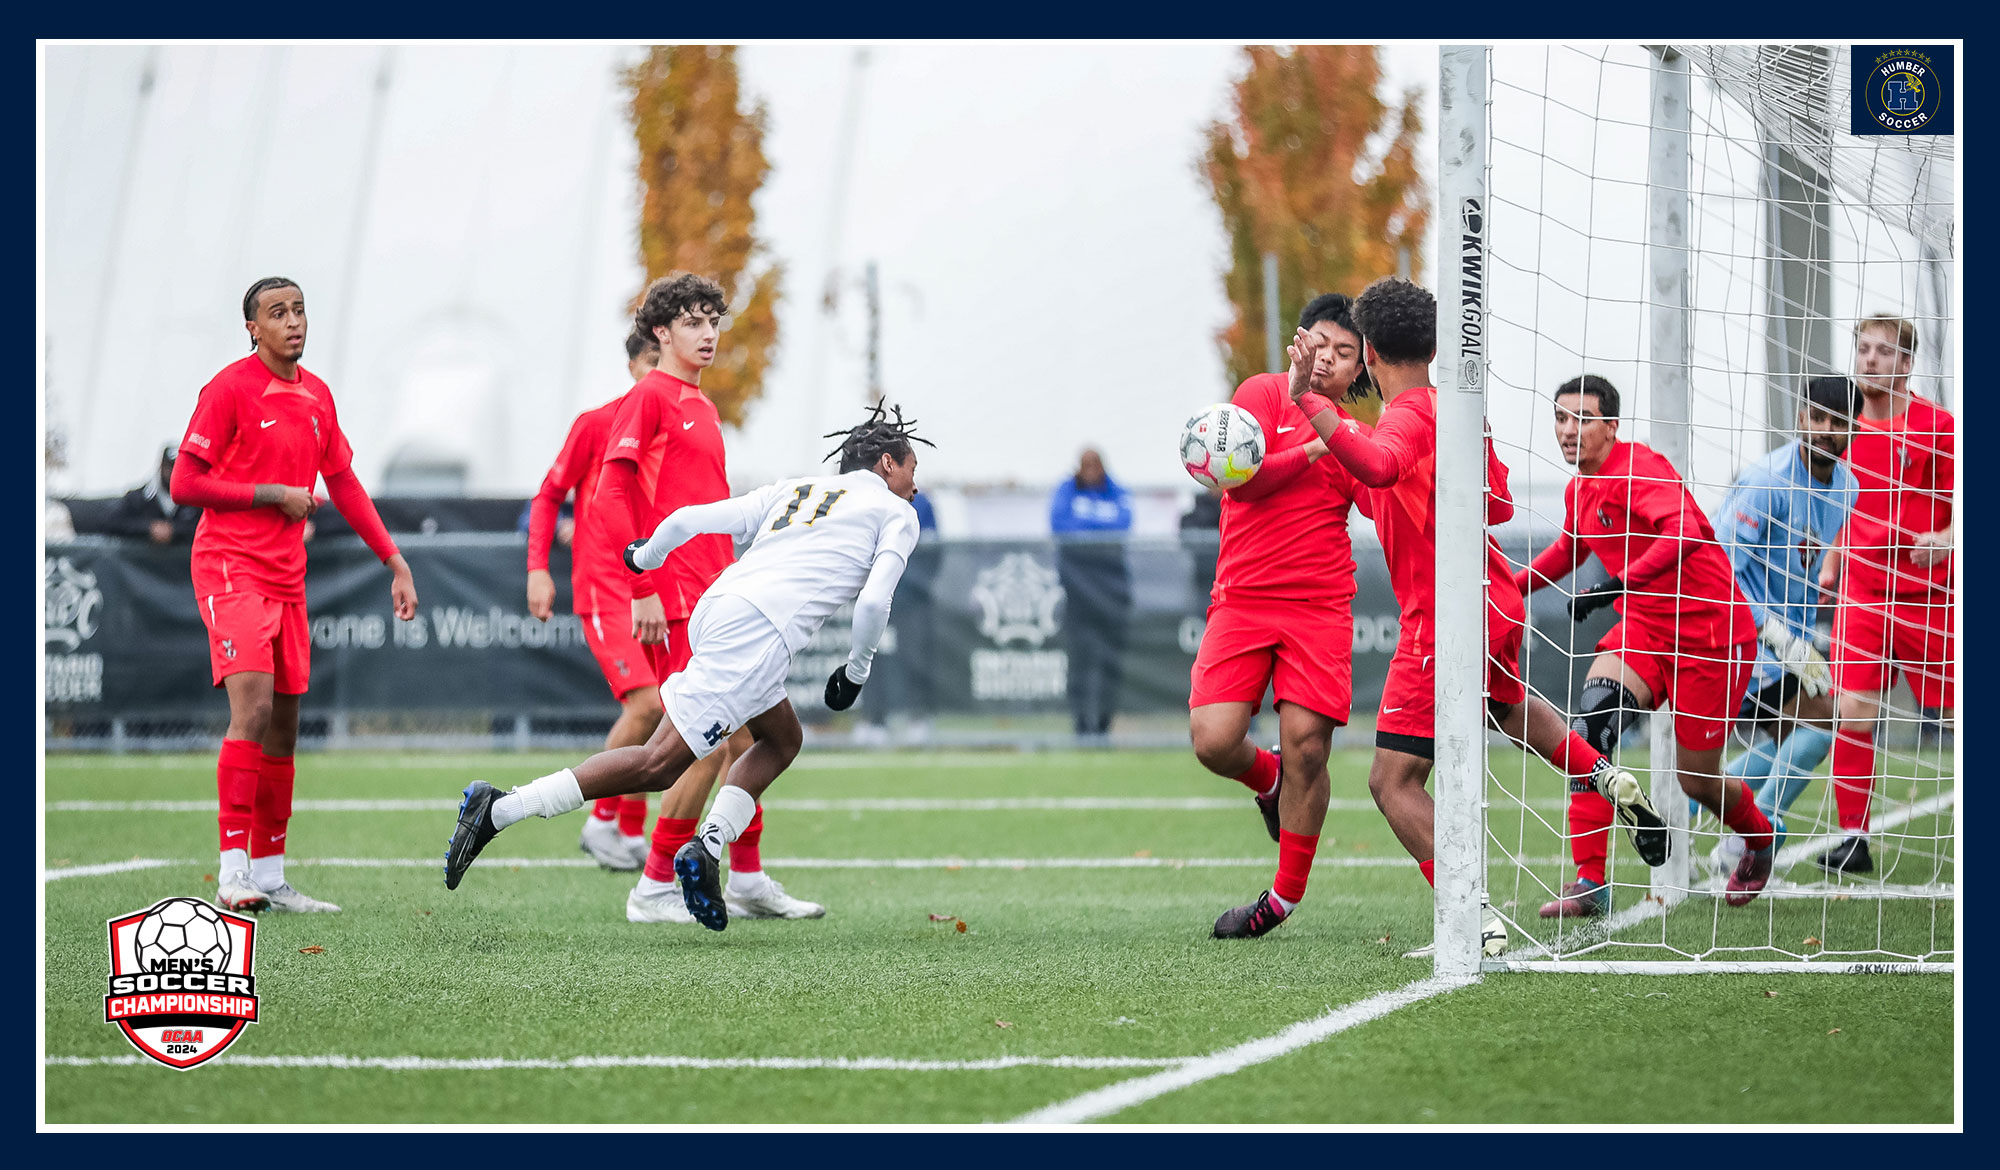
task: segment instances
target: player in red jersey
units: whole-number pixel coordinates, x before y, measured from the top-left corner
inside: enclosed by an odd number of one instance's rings
[[[208,629],[214,684],[227,690],[231,716],[220,750],[217,775],[220,848],[217,901],[224,909],[332,912],[340,907],[299,893],[284,877],[284,853],[291,811],[300,702],[310,679],[310,642],[306,612],[304,522],[315,511],[314,483],[323,475],[331,502],[392,573],[391,598],[398,619],[413,619],[418,603],[412,575],[351,468],[352,454],[326,383],[299,365],[308,329],[303,294],[296,282],[276,276],[255,282],[245,294],[242,310],[254,353],[224,368],[203,388],[181,444],[169,489],[176,504],[204,508],[192,548],[191,575],[199,611]]]
[[[610,544],[593,504],[602,458],[622,396],[579,415],[530,506],[527,560],[527,601],[529,613],[545,623],[554,611],[555,583],[548,570],[549,553],[564,496],[575,492],[572,549],[573,610],[581,621],[584,637],[622,710],[606,737],[606,749],[646,743],[664,714],[651,659],[632,633],[630,579],[622,560],[622,547]],[[579,847],[608,869],[630,872],[643,867],[650,845],[644,833],[647,803],[644,793],[599,799],[584,824]],[[635,330],[627,336],[628,370],[635,384],[657,365],[660,350],[656,339]]]
[[[1352,600],[1356,587],[1346,516],[1360,489],[1327,453],[1295,399],[1308,390],[1336,397],[1350,393],[1360,370],[1360,340],[1349,317],[1350,298],[1327,293],[1306,305],[1298,328],[1316,344],[1309,351],[1293,345],[1290,373],[1254,375],[1240,386],[1231,401],[1257,419],[1267,442],[1266,456],[1256,475],[1224,495],[1216,575],[1206,625],[1191,675],[1190,726],[1195,754],[1205,768],[1250,787],[1269,834],[1279,845],[1279,867],[1271,888],[1251,904],[1225,912],[1214,925],[1215,937],[1256,937],[1279,925],[1303,896],[1329,799],[1327,764],[1332,731],[1347,722],[1351,702]],[[1251,744],[1246,733],[1268,685],[1275,691],[1281,746],[1276,754]]]
[[[1955,706],[1955,662],[1952,510],[1955,463],[1954,418],[1949,412],[1912,392],[1907,383],[1919,337],[1913,323],[1886,315],[1865,318],[1856,329],[1855,369],[1864,404],[1846,458],[1860,487],[1841,547],[1825,558],[1821,587],[1839,589],[1833,637],[1832,673],[1839,704],[1839,725],[1833,753],[1832,777],[1843,841],[1815,861],[1832,873],[1865,873],[1873,869],[1868,847],[1869,807],[1875,769],[1874,727],[1897,673],[1908,682],[1925,721],[1937,726]]]
[[[1733,906],[1747,905],[1768,882],[1774,859],[1772,827],[1741,780],[1724,774],[1722,754],[1732,719],[1742,703],[1756,660],[1757,628],[1712,527],[1668,460],[1642,443],[1618,441],[1619,392],[1606,379],[1587,374],[1564,383],[1555,394],[1556,434],[1566,460],[1579,469],[1566,488],[1563,532],[1515,580],[1523,595],[1568,577],[1587,555],[1595,554],[1611,579],[1576,593],[1569,606],[1577,622],[1609,603],[1623,617],[1599,643],[1574,724],[1601,754],[1612,755],[1626,714],[1672,701],[1680,787],[1744,838],[1745,854],[1727,882],[1726,900]],[[1540,910],[1543,917],[1592,916],[1608,911],[1610,896],[1603,873],[1613,812],[1629,826],[1642,859],[1656,867],[1666,860],[1665,826],[1643,792],[1615,806],[1596,790],[1572,780],[1568,826],[1579,878]]]
[[[1399,603],[1401,632],[1385,683],[1369,780],[1371,795],[1428,882],[1434,883],[1433,800],[1425,787],[1435,758],[1435,686],[1437,393],[1429,376],[1436,349],[1436,303],[1433,294],[1407,280],[1388,276],[1369,285],[1352,307],[1363,340],[1365,360],[1385,404],[1372,433],[1326,409],[1316,413],[1311,422],[1343,467],[1373,494],[1371,510]],[[1600,792],[1639,792],[1638,780],[1595,751],[1544,699],[1528,693],[1518,672],[1526,612],[1506,557],[1490,535],[1486,538],[1487,655],[1484,681],[1490,719],[1512,739],[1526,744],[1565,775]],[[1486,523],[1503,523],[1514,514],[1507,473],[1488,439]],[[1482,933],[1485,953],[1499,955],[1509,941],[1503,921],[1488,912]]]
[[[635,328],[659,342],[659,364],[625,395],[613,420],[593,508],[601,518],[608,547],[620,554],[628,544],[649,535],[676,508],[730,499],[718,410],[699,388],[701,372],[713,363],[727,302],[718,283],[696,274],[657,279],[647,288],[635,317]],[[632,593],[632,634],[651,651],[655,675],[662,681],[685,668],[691,657],[687,623],[700,596],[735,559],[732,541],[726,534],[697,535],[678,548],[660,569],[628,578]],[[729,767],[730,753],[717,751],[692,767],[663,797],[644,871],[627,902],[628,921],[690,923],[673,868],[675,854],[693,835],[713,781]],[[760,806],[746,830],[729,847],[729,885],[724,892],[729,912],[740,917],[803,918],[823,916],[824,906],[792,897],[762,870],[760,851],[763,820]],[[741,751],[747,732],[739,727],[733,749]]]

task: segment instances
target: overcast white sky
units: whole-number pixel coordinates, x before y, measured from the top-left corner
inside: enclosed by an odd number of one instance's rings
[[[45,321],[52,422],[68,431],[72,467],[58,486],[87,493],[119,490],[144,478],[160,443],[178,439],[202,383],[246,350],[237,303],[250,280],[278,271],[303,282],[314,326],[305,362],[332,384],[365,481],[374,483],[397,451],[467,457],[475,494],[527,494],[540,479],[574,413],[622,392],[625,304],[636,289],[634,157],[614,73],[636,50],[598,44],[434,46],[56,46],[43,50]],[[824,450],[819,434],[856,416],[864,401],[862,302],[852,282],[836,319],[817,309],[828,267],[855,283],[871,258],[883,283],[883,382],[940,446],[923,458],[930,483],[1053,483],[1085,443],[1103,448],[1112,474],[1135,486],[1189,487],[1173,458],[1175,431],[1192,409],[1229,393],[1211,337],[1229,314],[1219,286],[1225,241],[1194,165],[1203,124],[1222,115],[1242,57],[1233,44],[886,44],[869,48],[843,213],[835,223],[838,129],[856,48],[815,43],[751,45],[740,54],[745,90],[769,105],[771,175],[757,201],[758,229],[786,267],[779,360],[749,424],[731,439],[732,476],[742,486],[807,470]],[[1587,367],[1623,380],[1643,412],[1646,54],[1631,46],[1600,52],[1509,46],[1495,52],[1496,228],[1494,426],[1523,479],[1559,484],[1541,406],[1527,396]],[[1695,472],[1720,487],[1762,442],[1757,241],[1759,207],[1738,197],[1704,204],[1696,244],[1713,252],[1696,293],[1716,314],[1697,329],[1698,392],[1721,425]],[[1909,245],[1842,219],[1839,313],[1909,304]],[[1700,136],[1704,125],[1747,135],[1697,86],[1697,185],[1739,196],[1755,192],[1755,146]],[[1435,128],[1435,44],[1388,46],[1386,95],[1420,85]]]

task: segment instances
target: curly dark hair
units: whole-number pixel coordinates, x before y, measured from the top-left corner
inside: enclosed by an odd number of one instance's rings
[[[1361,335],[1384,361],[1395,363],[1429,362],[1436,350],[1437,311],[1435,298],[1431,292],[1404,278],[1390,276],[1379,278],[1368,286],[1353,303],[1352,313]]]
[[[725,316],[729,311],[726,297],[718,282],[694,273],[681,273],[652,281],[643,295],[634,320],[636,328],[645,336],[654,337],[655,328],[668,326],[685,313],[704,310]]]
[[[625,350],[629,361],[635,360],[648,351],[658,351],[660,347],[655,337],[649,333],[642,331],[635,326],[625,340]]]
[[[822,437],[839,437],[843,441],[822,460],[840,456],[839,473],[872,467],[884,453],[899,463],[913,454],[912,442],[918,442],[935,447],[934,443],[913,434],[916,420],[904,418],[900,408],[877,403],[863,422],[847,429],[828,433]]]
[[[1620,410],[1620,395],[1615,386],[1603,377],[1593,374],[1585,374],[1570,379],[1559,386],[1554,397],[1589,394],[1596,398],[1599,415],[1605,418],[1618,418]]]

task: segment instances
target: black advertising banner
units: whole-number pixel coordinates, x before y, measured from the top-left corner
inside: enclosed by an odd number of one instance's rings
[[[869,716],[1036,715],[1160,714],[1185,710],[1189,673],[1201,638],[1215,550],[1213,533],[1062,547],[1050,541],[952,541],[921,546],[904,579],[862,708]],[[609,715],[611,698],[569,607],[567,551],[556,548],[550,567],[558,584],[557,615],[544,625],[525,613],[524,540],[514,535],[441,534],[398,538],[417,580],[422,609],[413,623],[393,619],[388,573],[356,539],[322,539],[312,544],[307,585],[313,652],[309,713]],[[206,637],[189,580],[187,549],[87,537],[44,550],[48,714],[78,719],[218,716],[227,706],[211,684]],[[1353,715],[1362,719],[1373,711],[1398,632],[1396,606],[1378,550],[1357,546]],[[1573,628],[1555,590],[1534,599],[1530,681],[1560,707],[1566,703],[1611,615]],[[791,699],[808,721],[826,717],[820,699],[826,677],[848,655],[848,612],[843,609],[793,662]]]

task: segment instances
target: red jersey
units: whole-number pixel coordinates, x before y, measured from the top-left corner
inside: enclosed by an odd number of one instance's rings
[[[1216,603],[1263,597],[1342,604],[1355,596],[1354,565],[1347,522],[1349,508],[1363,490],[1331,456],[1307,464],[1303,447],[1318,438],[1309,420],[1290,398],[1286,374],[1264,374],[1250,377],[1238,389],[1231,402],[1254,416],[1265,436],[1266,455],[1258,473],[1243,485],[1225,492],[1221,510],[1220,543],[1212,598]]]
[[[1394,460],[1396,477],[1389,486],[1371,489],[1373,516],[1400,609],[1401,641],[1417,654],[1429,656],[1435,637],[1435,610],[1437,413],[1436,388],[1425,386],[1408,389],[1387,403],[1371,438]],[[1486,538],[1489,602],[1503,613],[1518,614],[1523,610],[1512,567],[1490,534]],[[1505,465],[1500,462],[1489,437],[1487,447],[1486,523],[1503,523],[1513,512]]]
[[[1556,544],[1536,558],[1534,571],[1554,580],[1568,574],[1586,554],[1594,554],[1613,577],[1625,582],[1626,592],[1614,604],[1626,621],[1644,628],[1659,645],[1720,649],[1756,639],[1756,628],[1749,607],[1736,586],[1731,567],[1709,521],[1688,492],[1671,462],[1642,443],[1618,442],[1595,474],[1575,476],[1566,487],[1564,529]],[[1674,568],[1651,580],[1632,580],[1626,575],[1667,533],[1684,532],[1693,546]]]
[[[1874,598],[1945,591],[1950,588],[1950,559],[1923,568],[1910,555],[1914,536],[1950,527],[1955,454],[1954,416],[1928,400],[1912,397],[1905,412],[1885,420],[1860,419],[1845,457],[1860,487],[1843,542],[1845,594]]]
[[[348,469],[353,453],[339,425],[330,391],[321,379],[300,367],[297,381],[281,381],[254,353],[224,368],[203,388],[179,450],[209,464],[216,477],[241,484],[276,483],[311,491],[320,475],[334,476]],[[204,509],[193,543],[191,573],[197,597],[245,591],[283,602],[304,602],[306,559],[303,537],[304,521],[289,520],[275,505],[234,510]]]
[[[579,614],[607,613],[626,617],[632,600],[629,574],[622,563],[622,549],[615,547],[595,500],[605,449],[622,396],[578,416],[541,486],[531,511],[527,569],[547,570],[555,518],[565,495],[575,490],[572,560],[573,610]]]
[[[603,459],[633,462],[642,498],[639,537],[649,536],[660,520],[682,506],[710,503],[730,497],[719,416],[714,404],[694,385],[655,369],[639,381],[620,401]],[[735,560],[733,541],[725,534],[697,535],[678,548],[653,576],[668,619],[687,619],[705,589]]]

